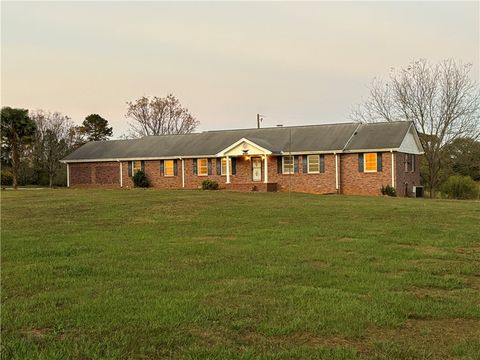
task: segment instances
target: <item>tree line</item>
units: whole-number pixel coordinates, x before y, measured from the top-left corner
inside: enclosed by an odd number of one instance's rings
[[[1,149],[2,185],[12,185],[15,189],[19,185],[37,185],[62,186],[66,185],[66,174],[65,165],[59,161],[68,154],[87,142],[92,141],[104,141],[110,139],[113,135],[113,129],[105,118],[97,114],[88,115],[83,121],[81,125],[75,125],[69,116],[56,112],[41,110],[29,110],[20,108],[2,107],[1,112]],[[127,103],[127,112],[126,117],[130,120],[128,133],[121,137],[125,138],[133,138],[154,135],[190,133],[196,129],[199,123],[180,102],[174,95],[170,94],[165,97],[142,97],[135,101]]]

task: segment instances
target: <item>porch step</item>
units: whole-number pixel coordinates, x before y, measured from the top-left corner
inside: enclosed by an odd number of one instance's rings
[[[234,183],[226,184],[226,188],[227,190],[238,191],[248,192],[248,191],[271,192],[276,192],[277,190],[277,183],[252,182],[247,182],[245,183]]]

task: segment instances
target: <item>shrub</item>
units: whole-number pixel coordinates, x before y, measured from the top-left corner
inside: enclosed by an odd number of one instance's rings
[[[10,186],[13,184],[13,176],[11,172],[7,170],[2,170],[1,173],[1,185],[5,185]]]
[[[475,181],[469,176],[462,176],[456,175],[454,176],[450,176],[447,180],[443,185],[442,189],[443,193],[447,195],[448,198],[457,199],[474,199],[478,197],[478,187]]]
[[[394,197],[396,196],[396,192],[395,188],[389,185],[383,186],[382,184],[381,191],[382,195],[386,195],[389,196]]]
[[[149,186],[149,182],[144,172],[142,171],[137,171],[133,177],[133,180],[135,187],[140,187],[145,188]]]
[[[202,182],[202,189],[205,190],[216,190],[220,187],[219,186],[217,182],[217,181],[207,179]]]

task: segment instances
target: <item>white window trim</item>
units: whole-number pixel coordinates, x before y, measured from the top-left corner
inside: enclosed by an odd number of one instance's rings
[[[208,176],[208,158],[199,158],[197,161],[197,176]],[[201,160],[205,160],[207,165],[206,167],[207,171],[206,173],[200,173],[200,164],[199,164]]]
[[[367,173],[377,173],[378,171],[378,154],[376,152],[373,152],[369,153],[364,153],[364,162],[363,160],[364,172]],[[375,154],[375,161],[376,167],[375,165],[375,170],[367,170],[366,167],[366,155],[369,154]]]
[[[175,175],[175,165],[174,161],[176,160],[164,160],[163,170],[164,172],[164,177],[174,177]],[[167,175],[166,172],[166,162],[168,161],[172,161],[172,175]]]
[[[227,161],[226,160],[226,157],[222,157],[221,160],[221,167],[220,165],[221,171],[221,176],[226,176],[226,171],[224,172],[223,164],[223,160]],[[230,157],[229,160],[229,170],[231,176],[232,174],[232,161]],[[224,167],[227,168],[227,166]]]
[[[310,174],[319,174],[320,172],[320,155],[308,155],[307,158],[307,173]],[[317,157],[318,161],[318,171],[310,171],[310,157]]]
[[[411,158],[411,172],[414,173],[415,171],[415,165],[416,167],[415,160],[415,154],[410,154]]]
[[[294,167],[295,165],[294,160],[294,156],[292,155],[286,155],[282,156],[282,174],[287,174],[289,175],[294,174],[295,170]],[[292,168],[291,172],[286,172],[285,169],[285,158],[287,157],[291,157],[292,159]]]

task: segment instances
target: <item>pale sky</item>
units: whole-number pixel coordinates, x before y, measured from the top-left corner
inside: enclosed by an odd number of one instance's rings
[[[201,123],[199,130],[256,127],[256,113],[266,114],[263,126],[315,124],[347,121],[352,107],[367,95],[367,87],[374,76],[386,77],[391,67],[405,66],[411,59],[426,58],[434,62],[450,57],[473,65],[473,78],[479,79],[479,2],[263,2],[167,3],[163,2],[38,2],[33,3],[1,2],[1,105],[63,112],[79,124],[88,114],[99,113],[113,125],[115,138],[127,130],[126,102],[147,95],[165,96],[173,92]]]

